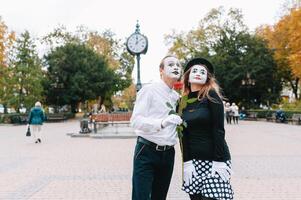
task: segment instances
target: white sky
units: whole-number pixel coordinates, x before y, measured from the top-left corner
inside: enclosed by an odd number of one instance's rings
[[[227,9],[232,7],[241,9],[244,16],[244,21],[251,30],[262,24],[272,24],[276,22],[279,13],[284,0],[183,0],[104,0],[4,0],[0,0],[0,15],[9,28],[19,33],[28,30],[36,37],[43,36],[50,32],[60,24],[65,25],[69,31],[74,31],[76,26],[83,25],[87,27],[91,30],[96,30],[101,32],[106,29],[110,29],[116,34],[117,38],[124,40],[135,31],[136,20],[139,20],[141,33],[147,36],[149,41],[149,46],[147,54],[141,56],[141,79],[143,83],[159,79],[159,75],[158,68],[161,58],[167,54],[167,48],[164,42],[164,35],[171,33],[173,29],[178,32],[182,31],[186,32],[197,26],[199,21],[213,8],[223,6]],[[133,77],[136,78],[136,64]]]

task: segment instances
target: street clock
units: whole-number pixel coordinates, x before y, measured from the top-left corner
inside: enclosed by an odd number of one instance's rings
[[[141,34],[139,26],[138,21],[137,22],[136,29],[134,33],[129,36],[126,42],[126,46],[128,51],[131,55],[136,56],[137,62],[137,79],[136,90],[138,91],[140,90],[142,86],[140,78],[140,54],[146,54],[148,47],[148,41],[147,37]]]
[[[147,51],[148,45],[148,41],[146,37],[138,32],[135,32],[128,38],[126,43],[127,49],[130,53],[130,54],[134,55],[139,54],[145,54]]]

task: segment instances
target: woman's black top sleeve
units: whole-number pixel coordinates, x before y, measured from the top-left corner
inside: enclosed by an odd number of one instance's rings
[[[213,160],[216,161],[225,161],[230,159],[230,156],[228,147],[225,140],[224,118],[224,108],[222,100],[220,98],[215,91],[211,90],[209,94],[213,99],[213,101],[209,101],[209,107],[211,114],[211,120],[212,130],[214,145],[214,149]]]

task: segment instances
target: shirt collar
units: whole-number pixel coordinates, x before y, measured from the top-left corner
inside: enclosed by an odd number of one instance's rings
[[[168,92],[172,92],[172,88],[170,88],[161,78],[159,82],[161,86],[162,84],[164,91]]]

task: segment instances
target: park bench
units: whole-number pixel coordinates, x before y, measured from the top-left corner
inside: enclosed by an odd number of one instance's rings
[[[247,115],[245,119],[246,120],[257,120],[257,112],[250,112],[248,113],[247,114]]]
[[[28,116],[26,115],[20,115],[20,124],[27,124],[28,122]]]
[[[276,120],[276,113],[272,113],[272,115],[271,116],[267,116],[266,119],[268,121],[270,121],[275,122]]]
[[[119,125],[124,125],[129,126],[132,113],[130,112],[119,112],[115,113],[107,113],[93,114],[91,117],[91,121],[93,122],[94,126],[94,133],[96,133],[98,129],[111,125],[116,127],[116,130]],[[114,131],[117,132],[119,132],[118,131]]]
[[[295,114],[297,113],[293,114],[291,119],[289,120],[294,124],[301,125],[301,114]]]
[[[47,122],[50,122],[63,121],[67,120],[67,116],[63,113],[55,113],[53,114],[49,114],[46,116]]]
[[[15,115],[11,115],[10,118],[10,122],[14,124],[27,124],[28,122],[28,116],[25,114],[13,114]]]

